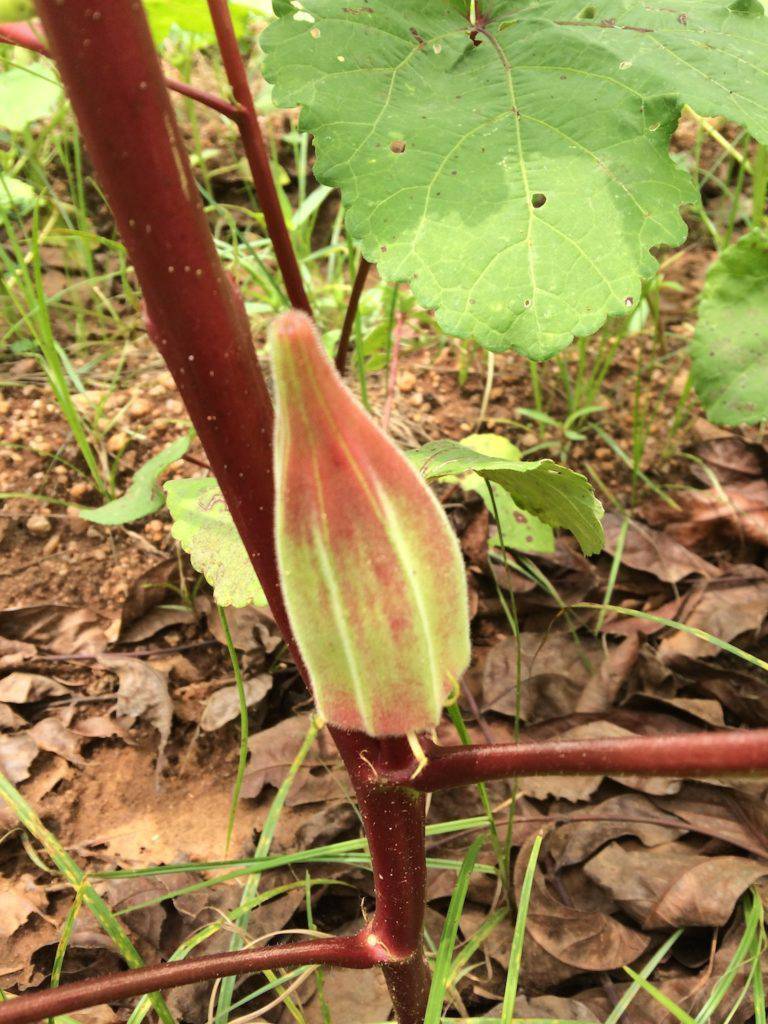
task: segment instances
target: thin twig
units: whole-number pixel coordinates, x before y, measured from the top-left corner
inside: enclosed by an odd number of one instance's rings
[[[234,104],[222,98],[190,84],[166,76],[164,82],[169,89],[194,100],[212,109],[238,123],[244,114],[243,108],[238,104]],[[51,56],[49,49],[29,22],[0,24],[0,41],[15,45],[47,57]]]

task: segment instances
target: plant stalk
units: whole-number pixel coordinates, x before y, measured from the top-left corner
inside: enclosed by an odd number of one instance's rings
[[[351,937],[332,937],[202,957],[106,975],[100,978],[67,984],[0,1003],[0,1024],[27,1024],[103,1004],[115,1004],[129,997],[236,974],[313,965],[367,969],[386,961],[388,955],[376,941],[369,942],[370,934],[367,930]]]
[[[362,255],[353,284],[347,309],[345,315],[335,360],[336,367],[340,375],[345,375],[350,343],[360,300],[371,265]]]
[[[419,767],[413,759],[411,765],[393,772],[384,767],[380,769],[381,775],[394,785],[409,785],[423,793],[518,776],[566,775],[630,775],[697,778],[762,775],[768,775],[768,728],[732,731],[702,732],[664,736],[651,735],[620,739],[573,741],[522,742],[518,745],[502,744],[450,747],[426,744],[427,763]]]
[[[55,0],[39,0],[38,10],[95,169],[143,289],[151,333],[174,378],[267,597],[273,616],[306,680],[300,654],[293,640],[281,593],[274,548],[272,450],[273,410],[253,345],[243,305],[219,262],[170,103],[144,12],[139,4],[115,4],[107,0],[78,0],[63,6]],[[374,785],[365,766],[375,760],[399,769],[411,754],[405,738],[380,743],[367,736],[331,730],[354,782],[375,868],[376,913],[371,927],[395,959],[408,962],[388,977],[394,1003],[411,1009],[401,1024],[410,1024],[423,1009],[421,996],[427,984],[421,941],[424,862],[423,800],[410,789]],[[212,3],[218,26],[222,27],[221,11]]]
[[[267,151],[261,131],[244,63],[241,56],[227,0],[207,0],[225,70],[236,102],[243,111],[237,120],[245,153],[251,172],[256,193],[283,278],[288,296],[293,306],[311,315],[312,311],[305,291],[299,266],[279,200]]]

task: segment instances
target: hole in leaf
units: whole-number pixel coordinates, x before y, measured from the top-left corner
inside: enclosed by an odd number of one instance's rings
[[[531,201],[533,207],[537,209],[543,207],[547,200],[547,196],[543,193],[537,192],[532,194]]]

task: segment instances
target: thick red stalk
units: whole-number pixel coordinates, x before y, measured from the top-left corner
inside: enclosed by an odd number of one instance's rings
[[[371,933],[366,931],[356,936],[326,938],[289,944],[200,957],[190,960],[148,967],[69,984],[0,1003],[0,1024],[27,1024],[101,1004],[112,1004],[133,996],[235,974],[314,965],[335,966],[366,970],[387,960],[387,954],[378,943],[368,941]]]
[[[164,80],[167,88],[194,100],[238,122],[244,112],[240,107],[222,98],[188,83],[166,77]],[[0,23],[0,42],[6,42],[46,56],[50,56],[49,50],[30,23],[26,22]]]
[[[224,66],[236,102],[242,110],[238,123],[244,150],[251,172],[255,189],[282,274],[288,296],[293,306],[311,315],[311,308],[305,292],[300,270],[279,200],[244,64],[240,52],[227,0],[207,0]]]
[[[729,775],[768,775],[768,729],[658,736],[653,735],[614,740],[523,742],[518,745],[506,744],[453,747],[440,747],[431,743],[426,746],[427,762],[422,768],[413,759],[411,765],[393,772],[377,765],[383,776],[394,785],[409,785],[423,793],[517,776],[550,775],[633,775],[702,778]]]
[[[79,0],[62,5],[55,0],[39,0],[38,9],[95,169],[141,283],[152,327],[151,332],[173,375],[266,594],[277,624],[301,669],[301,658],[293,643],[278,581],[273,538],[272,409],[242,306],[217,257],[170,104],[142,6],[106,0]],[[421,1013],[425,980],[421,942],[424,857],[423,806],[420,798],[399,790],[383,795],[366,775],[368,761],[379,759],[378,743],[362,735],[333,732],[361,799],[361,809],[374,862],[377,909],[373,927],[405,962],[391,984],[419,1000],[411,1012]],[[404,739],[389,742],[386,761],[394,765],[405,763],[410,751]],[[399,814],[397,834],[393,834],[393,821]]]

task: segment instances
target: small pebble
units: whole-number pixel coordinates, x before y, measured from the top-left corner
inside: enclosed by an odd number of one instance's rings
[[[107,450],[110,454],[118,454],[124,449],[129,442],[127,434],[121,431],[118,431],[110,436],[106,444]]]
[[[35,513],[28,518],[26,522],[27,531],[33,536],[38,537],[46,537],[51,533],[52,527],[50,520],[44,515],[40,513]]]
[[[58,550],[61,542],[61,535],[57,533],[52,535],[45,544],[43,548],[43,554],[46,556],[53,554]]]
[[[399,375],[398,382],[398,386],[400,391],[405,393],[413,391],[416,386],[417,379],[414,373],[410,371],[404,371]]]

